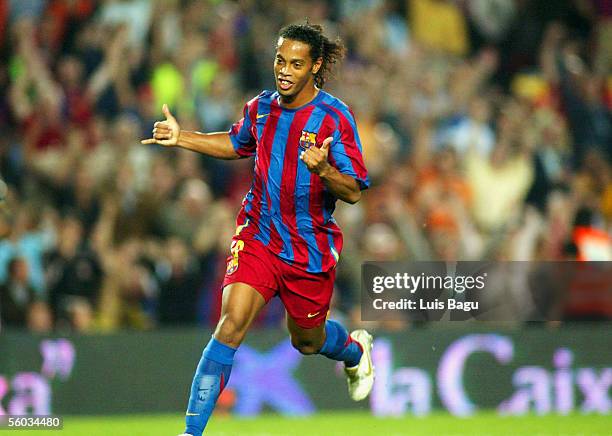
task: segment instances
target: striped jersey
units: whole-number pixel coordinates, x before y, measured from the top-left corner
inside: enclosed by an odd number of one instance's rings
[[[353,114],[347,105],[337,98],[320,90],[314,99],[302,107],[291,109],[280,106],[278,92],[264,91],[245,105],[242,118],[231,127],[229,134],[235,150],[242,157],[255,156],[254,176],[251,188],[244,198],[236,223],[243,231],[247,231],[284,261],[307,272],[325,272],[335,267],[342,249],[342,232],[332,216],[335,206],[336,198],[328,190],[320,177],[309,171],[305,163],[299,159],[300,152],[312,146],[320,147],[326,137],[334,137],[329,149],[328,162],[341,173],[349,175],[355,179],[362,190],[370,185],[362,154],[362,148]]]

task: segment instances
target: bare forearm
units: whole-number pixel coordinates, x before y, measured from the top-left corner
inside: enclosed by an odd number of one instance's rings
[[[178,146],[190,150],[210,156],[215,158],[231,160],[241,158],[235,151],[232,143],[227,132],[204,133],[198,132],[181,130],[178,139]]]
[[[359,201],[361,197],[361,191],[358,182],[352,177],[348,175],[340,173],[335,167],[329,165],[326,169],[319,174],[329,191],[337,198],[348,203],[353,204]]]

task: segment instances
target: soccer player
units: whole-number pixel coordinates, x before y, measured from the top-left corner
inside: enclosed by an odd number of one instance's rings
[[[286,308],[288,328],[293,346],[305,355],[318,354],[345,363],[349,394],[356,401],[364,399],[372,389],[374,378],[371,356],[372,336],[362,329],[349,333],[339,322],[327,318],[335,276],[335,267],[342,248],[342,234],[332,215],[337,199],[353,204],[357,202],[369,184],[354,117],[347,105],[322,89],[331,68],[342,56],[344,48],[340,40],[332,41],[325,36],[320,26],[307,23],[287,26],[279,32],[274,63],[276,91],[264,91],[245,105],[242,118],[227,132],[206,133],[183,131],[165,104],[163,110],[166,120],[154,123],[153,137],[141,143],[181,147],[221,159],[236,159],[255,156],[253,184],[243,201],[237,220],[237,230],[232,240],[223,287],[221,316],[214,333],[204,350],[193,380],[186,416],[185,435],[200,436],[230,375],[234,355],[256,315],[271,298],[278,295]]]

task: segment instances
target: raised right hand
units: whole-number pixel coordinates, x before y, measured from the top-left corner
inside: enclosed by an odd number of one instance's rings
[[[174,116],[169,111],[167,104],[163,104],[162,111],[167,120],[163,121],[159,121],[155,123],[152,132],[153,138],[141,140],[141,144],[159,144],[165,146],[177,146],[180,132],[180,127]]]

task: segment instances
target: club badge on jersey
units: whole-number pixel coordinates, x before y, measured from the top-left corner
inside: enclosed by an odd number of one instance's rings
[[[233,240],[231,244],[231,256],[227,264],[226,274],[229,275],[233,274],[238,268],[239,264],[239,252],[244,249],[244,241],[240,240]]]
[[[304,150],[316,145],[316,133],[305,131],[303,129],[300,139],[299,143],[299,147]]]

